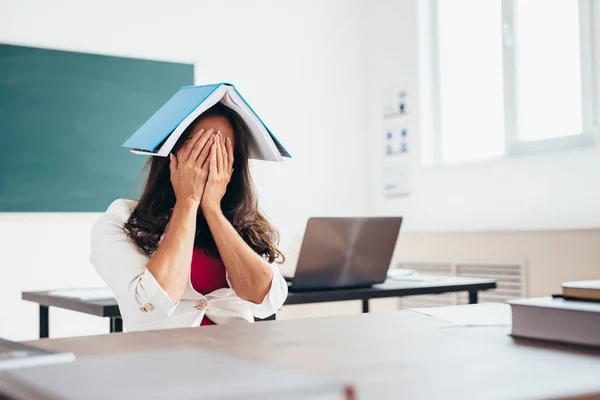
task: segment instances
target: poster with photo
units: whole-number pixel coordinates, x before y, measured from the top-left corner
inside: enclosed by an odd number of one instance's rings
[[[399,85],[385,87],[382,91],[382,114],[384,119],[388,119],[400,117],[407,115],[408,110],[407,105],[407,92],[405,88]]]
[[[384,151],[386,156],[402,155],[409,152],[408,133],[408,129],[405,118],[395,118],[393,119],[384,120]]]

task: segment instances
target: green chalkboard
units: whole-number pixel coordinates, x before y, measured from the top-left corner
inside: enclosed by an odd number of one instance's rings
[[[193,65],[61,51],[0,44],[0,212],[83,212],[104,211],[115,198],[137,198],[141,185],[141,172],[147,157],[132,154],[120,146],[136,129],[182,86],[194,84]]]

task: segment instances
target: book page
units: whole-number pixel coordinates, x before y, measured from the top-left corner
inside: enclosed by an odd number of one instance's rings
[[[187,127],[189,126],[203,113],[218,102],[226,91],[226,87],[222,85],[217,89],[208,97],[195,109],[179,124],[167,138],[162,146],[157,151],[156,155],[166,157],[171,151]]]
[[[221,100],[223,104],[237,112],[242,118],[250,130],[253,137],[252,143],[255,148],[250,150],[250,158],[260,159],[268,161],[283,161],[280,152],[271,136],[257,116],[251,111],[243,100],[239,96],[233,87],[229,87]]]

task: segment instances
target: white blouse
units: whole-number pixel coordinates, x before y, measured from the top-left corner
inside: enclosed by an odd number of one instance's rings
[[[98,273],[112,290],[118,303],[125,327],[129,331],[199,326],[205,315],[217,325],[237,321],[254,322],[254,317],[266,318],[280,309],[287,297],[287,285],[278,268],[272,264],[273,276],[270,290],[260,305],[240,299],[231,288],[218,289],[206,295],[202,295],[194,290],[189,279],[185,292],[178,303],[174,303],[146,267],[150,257],[141,254],[122,228],[136,205],[136,201],[119,199],[112,203],[106,212],[97,221],[92,228],[90,260]]]

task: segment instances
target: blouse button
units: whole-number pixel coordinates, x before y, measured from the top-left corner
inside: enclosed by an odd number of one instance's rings
[[[204,310],[207,306],[207,301],[203,299],[202,299],[197,302],[196,307],[199,310]]]
[[[148,312],[153,310],[154,308],[152,304],[148,303],[143,306],[145,307],[140,308],[140,311],[144,312]]]

